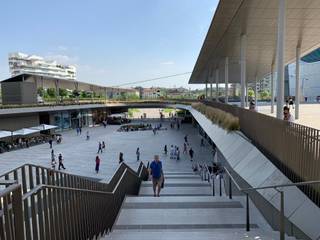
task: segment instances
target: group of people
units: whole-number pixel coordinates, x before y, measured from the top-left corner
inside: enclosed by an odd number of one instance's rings
[[[179,147],[175,145],[171,145],[170,152],[170,159],[173,159],[180,160],[180,151]],[[167,145],[165,145],[165,150],[167,147]]]
[[[183,154],[188,154],[189,152],[190,160],[193,161],[194,155],[194,151],[190,145],[189,144],[188,139],[188,135],[185,135],[184,139],[185,141],[183,145]],[[180,160],[180,150],[178,146],[176,145],[171,145],[170,148],[170,159],[173,159]],[[168,153],[168,148],[166,144],[164,147],[164,154],[167,155]],[[204,146],[204,141],[202,138],[201,142],[201,146]],[[188,149],[189,147],[189,151]]]

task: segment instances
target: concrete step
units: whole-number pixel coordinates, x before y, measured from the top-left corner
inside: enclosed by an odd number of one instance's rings
[[[145,239],[162,240],[178,240],[182,239],[187,240],[251,240],[278,240],[279,236],[275,233],[271,232],[267,232],[257,229],[247,232],[243,229],[228,229],[196,230],[178,230],[160,230],[156,231],[140,230],[115,230],[108,236],[102,239],[123,240],[141,240]],[[296,238],[285,238],[292,240]]]

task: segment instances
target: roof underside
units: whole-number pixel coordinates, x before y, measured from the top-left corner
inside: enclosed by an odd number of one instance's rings
[[[276,54],[277,36],[278,0],[220,0],[219,4],[204,42],[195,66],[192,73],[189,83],[198,83],[215,82],[215,74],[211,74],[215,68],[220,68],[219,82],[224,83],[224,60],[227,56],[229,60],[229,83],[240,83],[240,37],[243,33],[247,35],[247,49],[246,54],[247,70],[247,82],[255,81],[256,77],[260,78],[270,73],[272,64],[275,63]],[[297,46],[301,45],[301,56],[305,55],[316,49],[320,46],[320,0],[286,0],[286,28],[285,61],[287,64],[295,60]]]

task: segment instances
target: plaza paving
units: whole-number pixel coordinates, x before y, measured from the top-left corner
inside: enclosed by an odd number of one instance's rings
[[[153,160],[154,154],[159,154],[166,170],[171,170],[178,169],[182,171],[190,171],[191,167],[191,163],[188,156],[182,152],[185,133],[189,135],[189,141],[195,152],[195,159],[201,161],[212,161],[212,155],[209,146],[205,147],[200,147],[200,143],[201,137],[195,128],[188,124],[182,126],[180,131],[170,129],[168,122],[163,125],[169,129],[160,131],[155,135],[150,131],[126,132],[117,132],[119,125],[108,125],[107,128],[98,127],[83,129],[81,137],[77,135],[75,130],[62,132],[63,139],[61,144],[54,143],[53,148],[56,154],[62,153],[64,158],[65,172],[101,179],[107,182],[111,178],[118,166],[119,151],[124,153],[124,161],[135,170],[139,164],[136,160],[136,148],[140,147],[141,156],[140,159],[145,162]],[[20,166],[26,163],[31,163],[47,167],[51,167],[51,151],[48,144],[43,144],[37,146],[0,154],[0,175],[12,169]],[[171,144],[179,146],[181,150],[181,161],[172,160],[169,156],[164,155],[163,149],[166,143],[169,151]],[[96,174],[94,170],[95,166],[95,159],[98,148],[98,141],[105,141],[106,145],[106,151],[99,155],[101,159],[100,173]],[[86,133],[87,129],[90,133],[90,140],[86,141]],[[158,122],[151,121],[152,125]]]

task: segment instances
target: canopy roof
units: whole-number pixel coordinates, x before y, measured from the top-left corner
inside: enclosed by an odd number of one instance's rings
[[[206,37],[189,81],[189,83],[203,83],[212,81],[215,82],[215,74],[210,78],[210,72],[214,69],[220,67],[220,72],[219,83],[224,82],[224,58],[229,57],[229,83],[236,83],[240,82],[240,37],[243,33],[247,35],[246,67],[247,77],[247,81],[254,81],[256,77],[260,78],[270,73],[272,64],[275,64],[277,39],[278,0],[220,0]],[[296,52],[296,47],[300,46],[302,56],[311,52],[320,46],[320,0],[287,0],[286,2],[285,63],[287,64],[295,60]]]
[[[40,130],[28,128],[22,128],[22,129],[14,131],[13,134],[15,135],[19,135],[23,136],[32,134],[40,132]]]
[[[59,127],[53,125],[41,124],[41,125],[34,127],[29,128],[32,129],[38,130],[40,131],[54,129]]]
[[[14,132],[8,131],[0,130],[0,139],[3,138],[10,137],[15,135],[17,134],[12,133]]]

